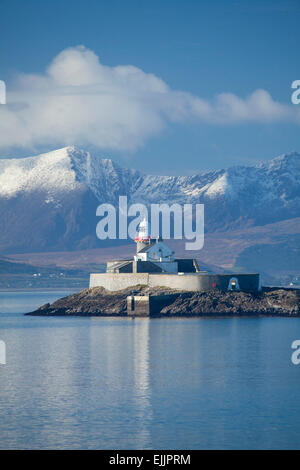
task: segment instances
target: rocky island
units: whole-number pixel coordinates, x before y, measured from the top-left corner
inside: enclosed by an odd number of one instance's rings
[[[185,317],[206,316],[273,316],[300,317],[300,290],[289,288],[279,288],[263,287],[261,291],[257,292],[229,291],[214,290],[203,292],[180,291],[164,287],[154,288],[141,285],[129,288],[113,292],[106,290],[102,287],[96,287],[87,289],[60,299],[51,304],[46,304],[34,311],[25,315],[48,316],[149,316],[172,317],[177,316]],[[134,298],[136,306],[132,308]]]

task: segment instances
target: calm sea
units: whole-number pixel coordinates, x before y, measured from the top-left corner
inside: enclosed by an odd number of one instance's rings
[[[39,449],[247,449],[300,448],[300,367],[291,363],[291,341],[300,338],[300,319],[250,318],[188,319],[66,318],[26,317],[22,314],[70,292],[1,292],[0,297],[0,340],[5,340],[7,351],[7,364],[0,366],[0,448]]]

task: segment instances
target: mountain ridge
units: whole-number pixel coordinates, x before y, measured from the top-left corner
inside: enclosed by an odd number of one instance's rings
[[[0,252],[7,253],[88,249],[111,245],[111,241],[101,241],[96,238],[95,230],[98,220],[95,207],[104,202],[117,205],[119,195],[128,195],[128,203],[142,202],[147,205],[154,203],[203,203],[205,207],[205,228],[207,232],[229,231],[242,227],[261,226],[283,220],[293,219],[299,215],[300,199],[300,154],[294,152],[249,166],[240,165],[218,170],[205,170],[190,176],[170,176],[148,175],[138,170],[125,168],[108,158],[103,158],[74,146],[69,146],[33,157],[0,160],[0,216],[3,228],[0,234]]]
[[[103,176],[104,171],[109,174],[123,174],[135,179],[134,189],[138,189],[144,181],[159,179],[166,183],[169,181],[173,183],[177,181],[181,184],[186,182],[192,185],[196,182],[202,184],[197,195],[204,193],[210,195],[219,193],[218,188],[225,188],[231,183],[233,178],[240,179],[245,171],[245,169],[251,172],[263,172],[270,173],[270,169],[274,172],[288,166],[292,162],[299,172],[300,170],[300,154],[296,152],[292,152],[287,154],[282,154],[270,160],[265,160],[253,165],[236,165],[216,170],[203,170],[188,176],[163,176],[151,174],[147,174],[138,170],[123,167],[110,158],[103,158],[75,146],[69,146],[59,149],[38,155],[21,158],[14,158],[0,159],[0,195],[4,195],[6,190],[9,196],[9,188],[13,194],[13,183],[16,182],[16,175],[14,175],[14,181],[10,181],[12,188],[1,179],[4,173],[7,178],[6,171],[11,167],[14,169],[22,168],[22,171],[31,170],[34,177],[34,169],[36,168],[42,175],[47,177],[48,186],[54,181],[50,178],[50,172],[45,174],[46,167],[64,171],[63,176],[67,175],[69,177],[69,182],[60,178],[55,180],[55,188],[60,189],[60,183],[65,183],[65,189],[68,189],[67,183],[69,183],[69,188],[73,189],[70,184],[75,182],[93,185],[95,178]],[[70,179],[72,172],[74,172],[74,181]],[[24,188],[15,186],[16,191]],[[85,158],[87,165],[82,165]],[[39,178],[39,184],[44,181]],[[40,162],[40,165],[33,165]]]

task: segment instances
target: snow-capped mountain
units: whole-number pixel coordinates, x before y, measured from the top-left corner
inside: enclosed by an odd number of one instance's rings
[[[59,202],[63,196],[73,192],[89,189],[98,200],[114,200],[119,192],[123,194],[139,176],[138,171],[122,169],[111,160],[93,156],[88,152],[72,147],[67,147],[37,156],[20,159],[0,159],[0,197],[14,197],[24,192],[29,193],[37,191],[47,194],[51,200]]]
[[[90,248],[102,245],[95,235],[95,230],[97,222],[96,209],[99,203],[106,202],[117,204],[119,195],[128,195],[128,202],[157,203],[205,203],[205,226],[207,231],[225,230],[233,227],[263,225],[300,216],[300,155],[296,153],[281,156],[269,161],[251,167],[241,166],[218,170],[201,172],[192,176],[164,176],[146,175],[138,171],[124,168],[112,161],[74,147],[68,147],[45,154],[21,159],[0,159],[0,215],[1,219],[0,244],[0,252],[65,250]]]

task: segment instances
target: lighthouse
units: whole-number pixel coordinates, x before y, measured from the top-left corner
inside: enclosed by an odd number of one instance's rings
[[[173,250],[163,242],[161,237],[151,237],[150,224],[145,217],[139,224],[135,240],[137,247],[136,253],[133,258],[107,261],[106,273],[94,273],[90,275],[90,287],[102,286],[109,291],[116,291],[127,288],[138,288],[142,286],[170,288],[196,292],[216,289],[227,290],[239,290],[260,291],[260,279],[259,274],[219,274],[200,270],[196,259],[188,258],[175,258]],[[127,298],[127,309],[129,315],[140,314],[150,315],[150,304],[149,295],[132,295]]]
[[[134,240],[137,244],[137,251],[134,257],[134,262],[147,262],[147,264],[140,264],[140,270],[144,265],[144,269],[150,269],[150,263],[151,265],[151,270],[155,266],[159,268],[161,272],[178,272],[178,265],[174,258],[174,252],[167,246],[163,242],[161,237],[152,238],[150,234],[150,223],[144,218],[139,225],[137,235]]]

